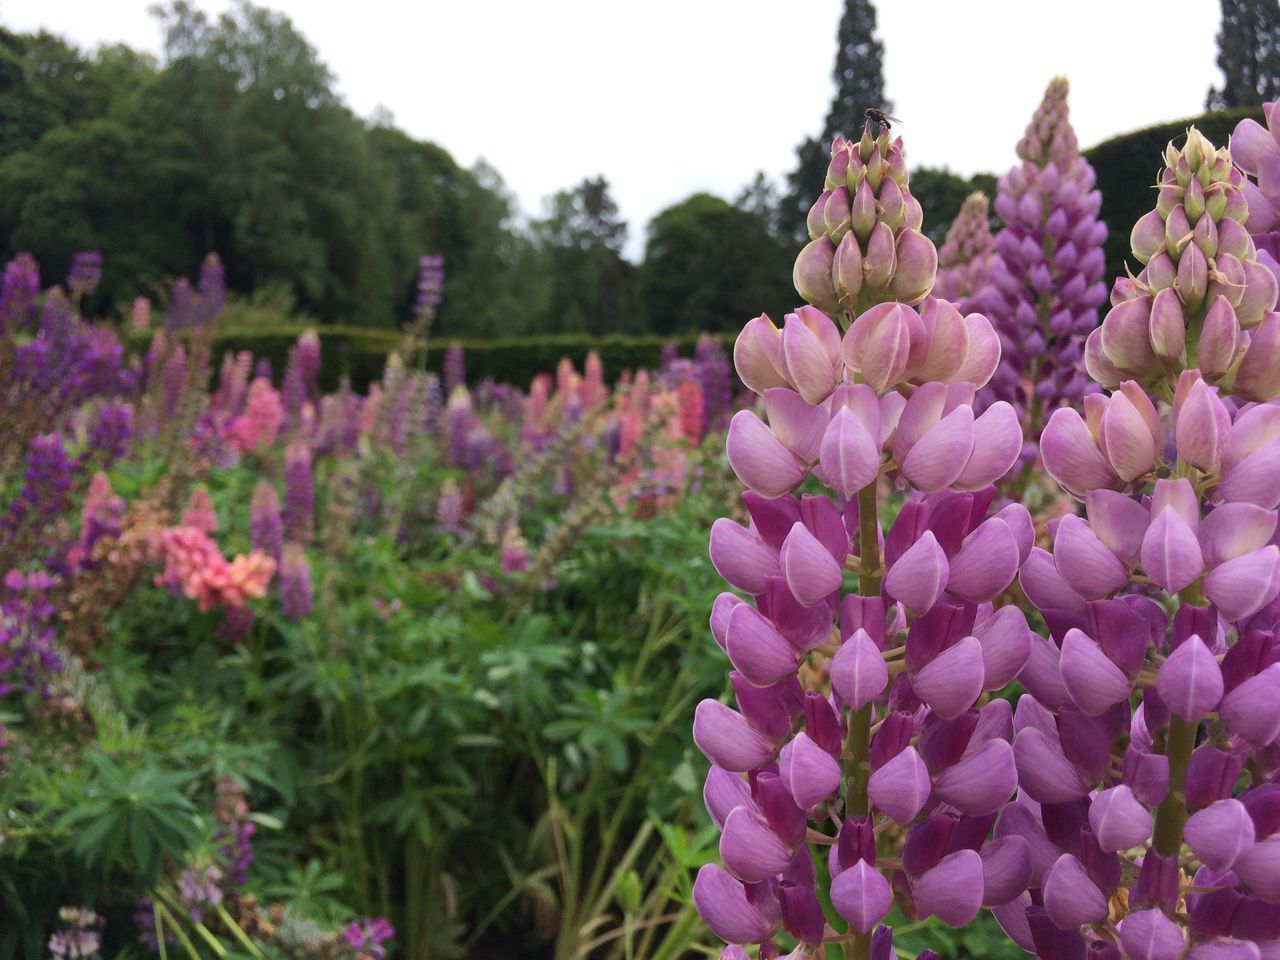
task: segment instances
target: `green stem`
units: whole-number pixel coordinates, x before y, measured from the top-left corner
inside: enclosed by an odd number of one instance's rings
[[[1157,809],[1153,841],[1156,851],[1166,857],[1177,856],[1181,848],[1183,826],[1187,818],[1185,802],[1185,782],[1191,754],[1194,747],[1197,724],[1184,721],[1176,715],[1171,715],[1165,752],[1169,760],[1169,786],[1167,794]]]
[[[845,755],[848,766],[848,784],[846,796],[846,816],[866,816],[870,809],[867,789],[870,773],[869,765],[871,710],[869,703],[850,716]],[[879,552],[879,526],[877,497],[878,481],[873,481],[859,492],[859,551],[862,571],[860,578],[860,594],[865,597],[879,596],[881,587],[881,560]],[[852,937],[847,955],[852,960],[871,960],[871,935],[858,933]]]

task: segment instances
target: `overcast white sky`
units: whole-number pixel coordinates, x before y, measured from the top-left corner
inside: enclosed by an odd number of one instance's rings
[[[843,0],[701,0],[358,0],[276,0],[265,4],[288,14],[337,77],[339,90],[352,109],[365,117],[382,104],[410,134],[439,143],[467,166],[481,156],[498,169],[528,214],[541,213],[543,197],[592,175],[605,174],[630,228],[629,255],[640,257],[645,224],[656,212],[698,190],[730,198],[760,169],[779,181],[793,165],[795,144],[820,130],[834,88],[831,73]],[[1014,160],[1014,147],[1051,76],[1064,73],[1072,83],[1071,113],[1082,147],[1127,131],[1200,113],[1207,88],[1220,79],[1214,60],[1218,0],[1180,0],[1164,5],[1128,0],[879,0],[879,34],[884,43],[886,91],[900,117],[910,165],[947,166],[960,173],[1003,172]],[[159,53],[160,33],[144,2],[133,0],[0,0],[0,23],[17,30],[49,29],[85,46],[117,41]],[[194,0],[199,8],[218,13],[229,6],[224,0]]]

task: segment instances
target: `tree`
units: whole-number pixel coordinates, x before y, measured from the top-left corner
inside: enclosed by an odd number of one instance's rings
[[[626,223],[619,218],[617,206],[610,194],[608,181],[602,176],[584,179],[575,189],[559,191],[547,202],[548,215],[533,226],[536,236],[549,262],[552,286],[544,330],[582,330],[594,334],[635,332],[638,318],[632,306],[632,267],[622,256],[627,230]]]
[[[1222,22],[1217,37],[1217,63],[1225,77],[1221,88],[1210,87],[1206,102],[1207,109],[1220,110],[1260,104],[1280,98],[1280,3],[1275,0],[1221,0]]]
[[[857,138],[863,127],[867,107],[892,111],[892,104],[885,98],[883,76],[883,45],[876,35],[876,11],[870,0],[847,0],[839,28],[837,52],[833,73],[836,89],[820,138],[807,138],[797,149],[798,165],[788,179],[789,190],[783,206],[783,229],[794,239],[801,242],[807,239],[805,220],[809,208],[822,191],[829,158],[830,143],[836,134]]]
[[[780,321],[783,313],[795,304],[791,284],[791,251],[771,235],[759,216],[712,195],[700,193],[660,212],[649,224],[645,260],[640,269],[640,291],[651,331],[664,334],[732,330],[764,308]]]

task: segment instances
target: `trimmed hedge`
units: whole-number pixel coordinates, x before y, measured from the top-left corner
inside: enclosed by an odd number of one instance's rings
[[[440,372],[446,347],[457,341],[465,348],[467,381],[475,384],[487,378],[527,388],[533,376],[541,372],[553,373],[561,357],[568,357],[580,373],[590,350],[600,353],[606,382],[613,383],[625,369],[653,369],[659,366],[663,344],[674,343],[682,356],[692,356],[698,335],[592,337],[578,333],[489,340],[431,340],[427,351],[428,368]],[[360,390],[381,377],[387,354],[402,343],[402,337],[395,331],[347,326],[282,325],[260,330],[220,330],[214,345],[215,364],[226,350],[250,350],[256,357],[270,360],[278,383],[291,346],[306,329],[314,329],[322,341],[321,382],[325,389],[334,389],[344,374],[349,375],[353,386]],[[719,335],[727,353],[731,352],[735,334]]]
[[[1115,278],[1124,276],[1124,264],[1128,259],[1135,274],[1141,266],[1133,261],[1130,249],[1130,233],[1137,220],[1155,206],[1154,185],[1163,165],[1162,156],[1167,143],[1183,138],[1189,126],[1194,125],[1217,147],[1226,146],[1231,133],[1240,120],[1250,117],[1262,120],[1261,106],[1211,113],[1151,127],[1108,140],[1083,152],[1097,173],[1097,186],[1103,197],[1101,216],[1108,226],[1109,234],[1105,245],[1108,287]]]

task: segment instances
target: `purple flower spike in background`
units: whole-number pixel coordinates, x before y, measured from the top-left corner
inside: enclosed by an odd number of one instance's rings
[[[1098,308],[1105,300],[1103,243],[1108,231],[1099,218],[1101,201],[1092,167],[1079,153],[1076,138],[1068,120],[1066,79],[1058,77],[1050,84],[1017,150],[1021,162],[999,180],[995,209],[1005,225],[995,239],[996,256],[990,270],[991,286],[979,307],[987,312],[1001,337],[1002,361],[986,392],[990,398],[1008,400],[1018,408],[1029,442],[1036,443],[1050,412],[1063,404],[1079,404],[1088,384],[1082,364],[1084,337],[1098,324]]]
[[[991,233],[988,198],[983,193],[975,193],[966,199],[947,233],[944,245],[938,250],[939,264],[933,295],[953,302],[962,312],[973,311],[990,313],[989,299],[997,295],[991,285],[992,271],[1005,269]]]
[[[67,279],[67,287],[73,298],[78,301],[91,295],[96,289],[102,274],[102,254],[97,251],[80,251],[73,256]]]
[[[445,277],[444,260],[442,256],[425,255],[420,258],[417,291],[414,312],[416,316],[427,316],[434,317],[443,298],[443,288]]]

